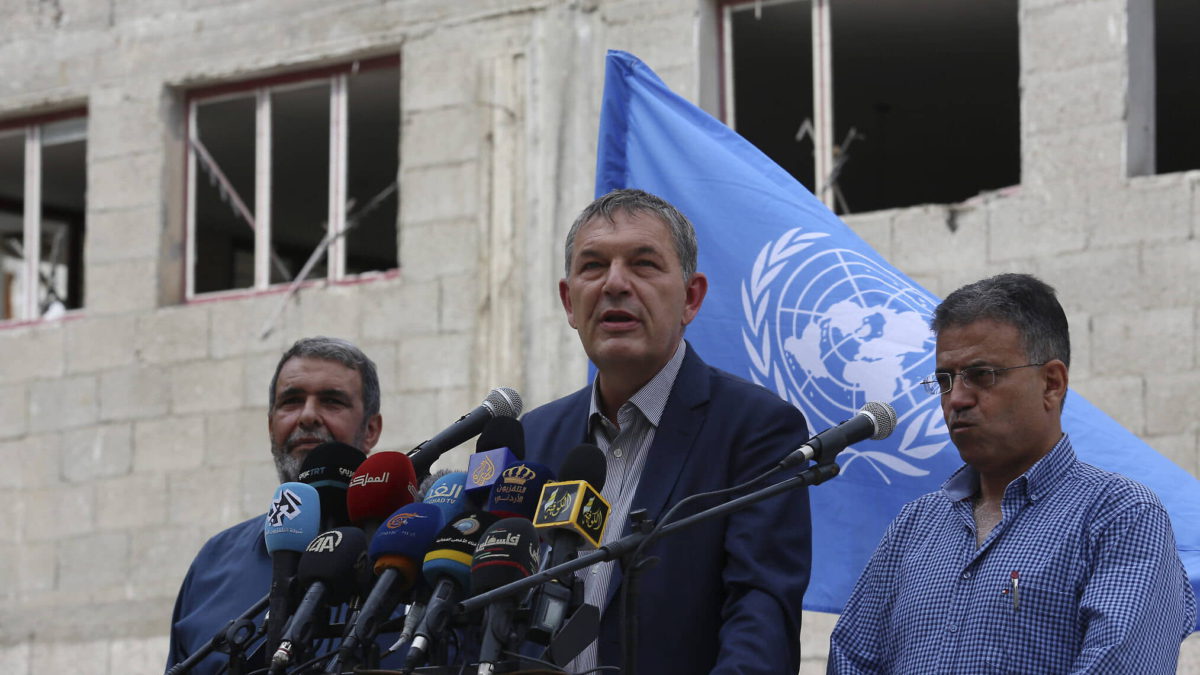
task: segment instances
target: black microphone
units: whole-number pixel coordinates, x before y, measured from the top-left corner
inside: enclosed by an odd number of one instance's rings
[[[816,457],[820,463],[832,462],[836,455],[850,445],[867,439],[878,440],[888,437],[893,431],[896,425],[897,418],[895,410],[889,404],[880,402],[869,402],[850,419],[828,429],[813,437],[806,443],[786,457],[777,465],[777,469],[786,469],[809,461]]]
[[[321,526],[323,531],[345,526],[351,525],[347,505],[347,491],[352,478],[361,464],[366,460],[366,455],[362,451],[347,444],[336,441],[328,441],[315,446],[305,459],[298,477],[300,482],[313,486],[318,492],[321,504]]]
[[[594,536],[597,530],[602,534],[606,522],[607,508],[596,508],[590,517],[600,521],[592,527],[585,526],[583,521],[592,522],[582,509],[568,508],[567,503],[583,502],[577,492],[588,494],[599,493],[606,481],[607,464],[603,452],[596,445],[584,443],[572,448],[568,453],[560,469],[559,484],[548,484],[542,491],[546,499],[539,502],[534,524],[540,528],[550,528],[546,538],[552,550],[546,568],[553,568],[575,557],[581,548],[594,546],[583,533]],[[547,646],[562,627],[568,616],[582,602],[575,578],[572,574],[564,580],[554,579],[538,588],[534,596],[528,639]],[[576,488],[568,484],[578,482],[585,483]],[[559,665],[566,663],[552,658]],[[569,491],[571,495],[564,500]]]
[[[471,587],[473,594],[483,593],[530,576],[538,567],[540,541],[533,524],[527,519],[517,517],[499,520],[485,532],[474,553],[471,569]],[[480,654],[479,675],[491,675],[504,650],[515,641],[513,618],[518,600],[512,595],[490,604],[485,609],[483,625],[484,631]]]
[[[425,441],[408,453],[415,469],[419,480],[428,475],[431,465],[444,453],[480,433],[488,420],[497,417],[518,417],[522,410],[522,402],[520,396],[515,390],[505,387],[497,387],[490,392],[481,404],[430,439]]]
[[[313,629],[313,615],[321,604],[336,605],[345,602],[360,589],[364,577],[370,574],[367,558],[367,543],[365,534],[356,527],[341,527],[320,534],[311,542],[300,559],[297,577],[302,584],[308,585],[308,590],[294,614],[277,649],[271,659],[270,673],[281,673],[288,667],[310,639]]]

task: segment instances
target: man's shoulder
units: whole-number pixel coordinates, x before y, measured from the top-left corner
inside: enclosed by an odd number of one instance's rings
[[[1106,514],[1114,515],[1133,509],[1150,508],[1166,512],[1156,493],[1143,484],[1125,475],[1103,469],[1076,459],[1068,476],[1071,488],[1064,492],[1064,497],[1089,502],[1095,517],[1102,517]]]
[[[208,557],[225,557],[231,554],[244,555],[245,551],[251,550],[256,546],[264,531],[264,520],[267,514],[260,514],[225,529],[210,537],[197,555],[197,559]]]

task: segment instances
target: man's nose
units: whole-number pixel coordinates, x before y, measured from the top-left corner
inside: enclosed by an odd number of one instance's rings
[[[956,376],[951,389],[947,394],[943,395],[943,405],[950,410],[960,410],[969,408],[975,405],[977,398],[977,391],[966,386],[961,376]]]
[[[629,292],[630,288],[630,281],[629,276],[632,272],[625,263],[619,261],[615,261],[608,266],[604,282],[603,290],[605,294],[612,295],[621,295]]]
[[[311,427],[321,423],[318,406],[318,401],[316,397],[309,397],[301,410],[299,420],[299,424],[304,427]]]

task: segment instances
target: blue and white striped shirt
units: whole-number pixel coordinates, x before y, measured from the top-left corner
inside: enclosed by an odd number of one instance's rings
[[[978,473],[964,465],[939,490],[907,504],[890,526],[856,585],[831,638],[828,673],[1175,673],[1180,643],[1195,625],[1196,601],[1177,553],[1169,517],[1154,494],[1136,481],[1078,462],[1067,435],[1047,455],[1005,488],[1001,520],[978,548],[971,498],[978,488]]]

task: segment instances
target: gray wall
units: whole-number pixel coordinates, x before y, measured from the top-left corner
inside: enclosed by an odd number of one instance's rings
[[[557,305],[560,241],[575,211],[590,199],[604,49],[628,49],[648,62],[675,90],[692,99],[713,102],[712,4],[705,0],[620,1],[616,0],[331,1],[65,0],[6,6],[0,42],[0,119],[88,104],[87,309],[60,321],[0,328],[0,459],[9,469],[0,476],[0,518],[11,534],[0,546],[0,673],[152,673],[161,671],[173,598],[194,551],[218,529],[263,511],[275,481],[267,450],[265,389],[278,355],[294,338],[321,332],[359,342],[378,364],[384,391],[382,449],[406,450],[473,406],[496,384],[514,386],[534,406],[574,388],[585,377],[583,356]],[[1132,127],[1144,112],[1135,95],[1140,78],[1125,0],[1027,0],[1021,3],[1022,184],[960,204],[855,215],[847,221],[888,259],[938,293],[999,270],[1034,271],[1058,287],[1071,319],[1077,356],[1072,371],[1076,389],[1193,474],[1200,473],[1199,427],[1185,407],[1200,391],[1200,242],[1200,173],[1127,178],[1145,141]],[[401,55],[400,274],[391,278],[304,290],[269,339],[258,338],[264,320],[283,299],[278,293],[182,303],[183,182],[182,93],[189,87],[389,53]],[[808,614],[804,632],[805,672],[821,672],[833,616]],[[1182,672],[1200,672],[1200,642],[1191,638]]]

